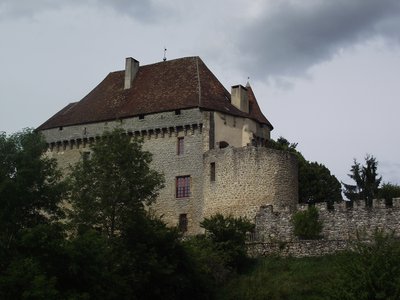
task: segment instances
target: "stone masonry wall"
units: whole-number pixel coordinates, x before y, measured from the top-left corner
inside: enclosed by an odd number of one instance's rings
[[[259,144],[264,144],[260,141],[265,141],[270,139],[270,131],[268,127],[263,127],[258,123],[252,119],[236,117],[218,112],[217,111],[214,115],[216,131],[215,129],[215,136],[216,148],[222,140],[223,141],[229,143],[230,146],[237,147],[241,147],[253,144],[253,139],[259,140]]]
[[[148,115],[143,118],[136,117],[120,120],[56,128],[42,131],[49,146],[47,155],[57,159],[60,166],[65,173],[69,167],[80,160],[84,152],[90,152],[90,145],[96,142],[105,131],[110,131],[117,127],[122,128],[129,136],[143,138],[143,148],[153,154],[152,168],[165,175],[165,187],[161,191],[155,204],[150,208],[170,226],[178,225],[180,214],[186,214],[188,222],[188,234],[202,233],[199,223],[206,217],[216,213],[231,214],[235,216],[246,216],[253,220],[261,206],[270,204],[279,210],[289,210],[294,208],[297,202],[297,160],[292,154],[262,147],[248,147],[217,149],[210,150],[210,134],[212,134],[212,121],[214,112],[203,111],[197,109],[181,110],[178,115],[174,111]],[[176,176],[190,176],[190,197],[176,198]],[[177,150],[178,138],[184,138],[184,152],[178,155]],[[210,163],[215,163],[216,178],[213,182],[210,177]]]
[[[179,214],[186,214],[188,219],[188,233],[197,233],[199,230],[199,223],[202,219],[203,199],[202,187],[203,181],[203,159],[201,150],[202,144],[202,134],[198,131],[191,133],[180,132],[175,136],[156,139],[152,138],[145,140],[144,149],[154,154],[153,157],[152,168],[165,175],[165,187],[161,190],[158,198],[152,208],[170,226],[178,226]],[[176,177],[190,175],[191,180],[190,189],[190,196],[186,198],[176,198]],[[178,137],[183,137],[184,141],[184,153],[177,156],[177,143]]]
[[[229,147],[222,149],[214,149],[209,151],[204,154],[204,216],[207,217],[216,213],[221,213],[225,215],[245,216],[253,220],[261,206],[271,204],[281,210],[289,210],[294,207],[298,201],[297,178],[297,159],[291,154],[286,152],[260,147],[250,147],[237,148]],[[211,178],[211,163],[215,163],[215,182]]]
[[[309,257],[326,255],[345,250],[353,246],[350,240],[303,240],[303,241],[277,242],[252,242],[247,244],[248,254],[253,257],[265,256],[274,255],[286,256],[301,257]]]
[[[169,225],[174,226],[178,224],[180,214],[187,214],[188,224],[188,233],[196,233],[200,232],[199,223],[202,219],[203,201],[202,185],[203,181],[203,154],[204,140],[208,140],[208,134],[203,129],[203,114],[208,115],[195,108],[190,110],[181,110],[181,114],[176,115],[174,111],[157,114],[147,115],[142,120],[137,117],[131,118],[120,121],[112,121],[50,129],[42,132],[49,145],[49,149],[46,153],[49,157],[56,158],[61,169],[66,173],[69,166],[74,164],[80,160],[83,152],[90,152],[90,144],[94,143],[105,131],[110,131],[117,126],[123,129],[130,135],[143,138],[143,149],[153,154],[152,168],[165,175],[165,188],[161,190],[158,199],[151,209]],[[183,176],[190,175],[191,179],[191,192],[188,198],[176,198],[176,176]],[[177,145],[178,137],[184,137],[184,151],[181,155],[177,155]]]
[[[42,131],[46,141],[53,147],[57,147],[57,145],[63,146],[64,142],[77,141],[81,141],[83,145],[85,139],[89,141],[101,136],[106,131],[110,131],[117,127],[120,127],[128,132],[140,134],[151,132],[162,134],[163,133],[162,129],[173,130],[179,126],[191,126],[195,125],[200,126],[203,120],[203,112],[196,108],[192,109],[181,110],[179,115],[175,114],[175,111],[163,112],[161,113],[145,115],[142,120],[139,116],[118,120],[108,121],[86,124],[72,125],[59,128],[55,128]]]
[[[372,208],[365,207],[365,202],[355,203],[353,208],[347,208],[345,202],[335,204],[333,209],[328,209],[325,203],[321,203],[315,204],[319,211],[319,219],[323,222],[322,239],[314,241],[302,241],[293,235],[293,227],[291,220],[294,212],[284,211],[274,211],[272,204],[261,208],[256,217],[256,229],[253,238],[253,243],[249,244],[251,254],[264,255],[274,253],[279,253],[284,255],[305,256],[321,255],[334,252],[348,248],[351,244],[358,236],[365,239],[371,238],[376,230],[382,230],[387,232],[394,231],[395,236],[400,237],[400,197],[393,200],[393,207],[386,207],[384,199],[374,200]],[[307,209],[307,205],[299,205],[297,210],[303,210]]]

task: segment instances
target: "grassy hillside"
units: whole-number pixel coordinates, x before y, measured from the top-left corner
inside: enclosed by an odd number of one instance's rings
[[[305,299],[309,300],[324,299],[328,299],[332,287],[332,283],[336,280],[335,276],[338,266],[339,261],[345,258],[341,256],[327,256],[315,258],[288,258],[272,257],[264,258],[254,261],[254,263],[245,273],[234,278],[221,288],[217,295],[217,299],[225,300],[232,299],[294,299]]]

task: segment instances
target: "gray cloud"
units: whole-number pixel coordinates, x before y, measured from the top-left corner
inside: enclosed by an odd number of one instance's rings
[[[400,184],[400,163],[392,161],[381,161],[383,162],[378,162],[378,174],[382,175],[383,181],[384,182],[388,183],[389,182],[395,184]]]
[[[256,19],[245,24],[242,28],[242,37],[238,42],[239,53],[244,55],[244,67],[252,73],[263,77],[270,76],[294,76],[303,75],[309,67],[331,58],[341,49],[363,42],[375,37],[382,37],[392,40],[399,40],[400,14],[400,2],[396,0],[337,0],[333,1],[317,0],[305,2],[301,1],[296,2],[287,0],[271,3],[264,8],[264,12]]]
[[[36,1],[28,0],[0,0],[0,19],[11,18],[31,18],[40,13],[48,11],[57,10],[67,7],[78,6],[87,6],[93,8],[107,7],[112,9],[121,14],[129,16],[142,21],[153,21],[159,13],[157,8],[151,0],[70,0],[34,0]],[[163,15],[162,12],[159,14]]]

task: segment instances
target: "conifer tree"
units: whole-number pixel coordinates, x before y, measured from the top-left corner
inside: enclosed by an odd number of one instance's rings
[[[380,182],[381,184],[382,177],[378,177],[377,170],[378,163],[375,157],[371,155],[367,155],[365,158],[365,165],[363,166],[355,160],[353,165],[351,167],[350,172],[351,173],[347,175],[354,180],[356,184],[348,184],[342,183],[344,187],[344,194],[350,201],[365,200],[366,206],[371,207],[372,205],[372,200],[378,196],[379,188]]]

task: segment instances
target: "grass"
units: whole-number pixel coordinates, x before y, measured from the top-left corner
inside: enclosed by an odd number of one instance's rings
[[[252,299],[256,300],[261,299],[286,299],[291,300],[304,299],[308,300],[329,299],[329,294],[337,272],[338,260],[342,259],[341,255],[310,258],[295,258],[269,257],[256,260],[246,272],[232,279],[218,291],[216,299],[222,300],[235,299]]]

